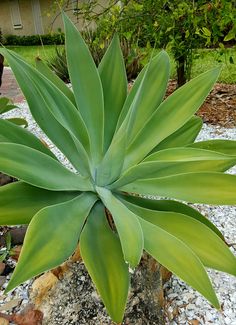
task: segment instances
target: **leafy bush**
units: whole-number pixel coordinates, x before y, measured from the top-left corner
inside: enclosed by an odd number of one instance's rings
[[[141,70],[143,66],[142,62],[146,56],[145,52],[140,50],[137,46],[135,46],[125,38],[123,37],[120,43],[125,63],[125,66],[128,80],[136,78],[138,74]],[[88,46],[93,58],[96,65],[98,66],[102,59],[111,41],[103,38],[96,32],[87,31],[82,33],[85,41]],[[64,48],[55,48],[55,55],[48,60],[48,64],[51,69],[65,82],[69,82],[69,74],[67,64],[66,56],[66,52]]]
[[[129,268],[136,268],[144,250],[206,297],[214,307],[221,308],[205,268],[208,267],[236,275],[236,258],[227,246],[221,233],[208,219],[187,205],[173,200],[143,198],[141,195],[163,196],[195,203],[218,204],[235,204],[236,176],[223,173],[236,163],[236,141],[216,140],[193,143],[203,123],[194,114],[201,105],[211,89],[219,74],[219,69],[210,70],[187,83],[162,102],[169,77],[169,56],[164,52],[153,58],[142,70],[128,95],[125,68],[117,35],[113,40],[97,68],[80,34],[68,18],[64,17],[68,66],[73,93],[40,60],[36,70],[15,53],[2,49],[28,102],[32,115],[42,129],[73,165],[74,170],[69,170],[59,162],[52,152],[37,139],[18,127],[3,129],[6,122],[0,120],[0,140],[4,135],[4,142],[0,143],[0,170],[19,178],[20,182],[0,188],[0,224],[29,224],[21,255],[6,291],[10,290],[32,277],[59,265],[73,253],[79,241],[82,258],[89,273],[98,290],[111,318],[119,324],[122,320],[129,288],[130,276]]]
[[[33,35],[20,36],[18,35],[4,35],[4,45],[20,46],[24,46],[43,45],[41,44],[48,45],[57,45],[64,44],[64,34],[62,33],[53,33],[53,34]]]

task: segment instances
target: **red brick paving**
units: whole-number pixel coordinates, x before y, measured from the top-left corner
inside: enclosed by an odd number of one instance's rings
[[[11,99],[14,103],[20,103],[24,101],[25,99],[16,81],[11,69],[7,67],[5,67],[3,72],[2,81],[2,85],[0,89],[0,96],[3,97],[7,97]]]

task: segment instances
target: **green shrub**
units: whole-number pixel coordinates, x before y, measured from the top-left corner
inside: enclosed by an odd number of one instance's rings
[[[236,258],[227,246],[221,233],[208,219],[187,205],[174,200],[162,200],[160,196],[195,203],[218,204],[236,204],[236,176],[223,173],[236,163],[236,141],[218,140],[193,143],[202,126],[201,120],[194,115],[212,88],[219,74],[219,69],[213,69],[192,80],[163,101],[168,81],[170,68],[168,55],[164,52],[154,57],[138,76],[131,90],[127,95],[127,81],[124,63],[118,37],[115,36],[97,68],[80,34],[64,14],[68,66],[73,92],[40,61],[36,70],[15,53],[2,49],[28,102],[32,115],[41,128],[74,166],[74,170],[68,169],[60,163],[50,150],[37,139],[16,126],[13,133],[10,127],[3,130],[5,123],[0,120],[0,137],[5,139],[0,145],[0,170],[21,180],[17,183],[8,185],[0,189],[0,224],[29,224],[20,258],[6,290],[10,290],[32,277],[59,265],[73,253],[79,241],[81,254],[86,267],[112,319],[118,323],[122,321],[130,283],[130,268],[135,268],[140,261],[144,249],[158,261],[205,296],[214,307],[221,308],[205,268],[210,268],[236,275]],[[155,200],[140,197],[147,194],[159,197]]]
[[[64,44],[64,34],[62,33],[53,33],[53,34],[33,35],[20,36],[18,35],[4,35],[4,43],[5,45],[18,46],[23,46],[44,45],[57,45]]]

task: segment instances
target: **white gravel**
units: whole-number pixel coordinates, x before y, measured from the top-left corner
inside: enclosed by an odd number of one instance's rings
[[[166,304],[166,324],[175,325],[184,325],[190,324],[195,325],[199,324],[206,325],[210,324],[219,325],[236,325],[236,277],[231,276],[223,273],[210,270],[209,274],[211,278],[222,307],[221,313],[211,307],[206,300],[183,282],[174,276],[172,276],[171,280],[165,284]],[[193,205],[205,215],[222,231],[228,243],[236,243],[236,207],[226,206],[219,206]],[[236,139],[236,128],[229,129],[217,126],[208,125],[204,124],[203,128],[197,140],[203,140],[216,138],[220,139]],[[27,103],[21,103],[19,109],[6,113],[4,117],[16,116],[26,118],[29,124],[28,129],[37,136],[46,141],[53,150],[53,146],[47,139],[43,133],[32,120],[27,107]],[[27,284],[16,289],[12,294],[7,297],[7,301],[11,297],[22,297],[25,304],[27,301],[27,294],[23,291],[27,289]],[[58,159],[67,164],[62,154],[56,150]],[[236,175],[236,166],[229,171]],[[236,255],[236,247],[232,245],[231,249]],[[3,294],[0,291],[0,296]]]

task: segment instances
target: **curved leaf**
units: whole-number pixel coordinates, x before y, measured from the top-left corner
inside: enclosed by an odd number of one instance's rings
[[[78,109],[87,127],[90,136],[91,154],[95,165],[100,162],[102,156],[103,148],[104,118],[104,105],[102,84],[96,67],[88,48],[85,43],[78,30],[66,15],[63,13],[63,18],[65,30],[65,43],[68,66],[68,69]]]
[[[9,122],[5,120],[0,119],[0,142],[4,142],[7,143],[7,142],[19,144],[24,145],[44,153],[52,157],[52,158],[56,159],[56,158],[50,150],[35,136],[30,132]]]
[[[32,185],[45,189],[59,191],[69,190],[88,191],[94,189],[88,179],[82,177],[70,171],[64,167],[57,161],[47,155],[36,150],[25,146],[11,143],[0,143],[0,170],[5,173],[20,179]]]
[[[125,170],[129,167],[139,162],[159,143],[181,127],[187,122],[198,109],[204,101],[218,77],[220,70],[218,67],[217,69],[213,69],[195,78],[177,90],[164,101],[153,114],[138,134],[127,150],[126,160],[123,169]]]
[[[193,143],[201,130],[203,123],[201,118],[194,115],[191,119],[180,128],[176,131],[160,142],[151,152],[152,153],[161,150],[169,148],[182,147]]]
[[[142,194],[146,194],[170,197],[194,203],[216,204],[227,205],[232,205],[236,204],[236,175],[232,175],[213,172],[199,172],[197,173],[190,173],[175,175],[167,177],[136,181],[120,188],[120,190],[133,193]]]
[[[199,148],[209,150],[223,153],[229,155],[236,155],[236,141],[231,140],[227,140],[218,139],[214,140],[211,140],[196,142],[189,145],[189,147],[195,148]]]
[[[192,172],[210,171],[223,172],[230,168],[236,164],[236,157],[230,156],[212,151],[195,148],[174,148],[158,151],[145,158],[141,163],[127,170],[115,183],[110,186],[111,189],[116,188],[137,180],[152,178],[158,178],[167,176]]]
[[[103,88],[104,98],[104,151],[105,153],[110,144],[116,128],[117,122],[119,116],[125,100],[127,93],[127,80],[125,66],[118,35],[116,34],[113,39],[105,54],[100,63],[98,69],[100,76]]]
[[[124,256],[125,261],[129,263],[133,267],[137,266],[140,261],[142,255],[143,249],[143,236],[141,227],[139,221],[135,215],[122,203],[115,197],[113,196],[111,192],[104,188],[96,187],[96,189],[100,197],[104,204],[111,213],[120,238],[122,248]]]
[[[19,260],[8,285],[6,291],[7,292],[29,279],[59,265],[67,259],[74,251],[77,245],[82,228],[90,210],[98,198],[94,194],[86,193],[70,201],[45,208],[41,210],[34,216],[29,225],[20,255]],[[43,231],[39,231],[39,229],[43,229]]]
[[[12,123],[19,126],[28,127],[28,124],[26,120],[22,118],[8,118],[7,120]]]
[[[65,191],[67,192],[50,191],[43,189],[38,188],[22,182],[16,182],[0,187],[0,225],[9,225],[28,224],[35,214],[40,210],[45,207],[70,200],[79,195],[79,191],[75,192]]]
[[[184,214],[189,216],[202,223],[212,230],[213,231],[224,241],[224,237],[215,225],[209,221],[207,217],[206,217],[196,210],[189,206],[180,202],[171,200],[165,200],[149,199],[141,197],[136,196],[124,195],[119,194],[119,199],[123,201],[124,199],[126,205],[130,203],[137,206],[148,209],[160,211],[173,212]]]
[[[36,69],[42,74],[49,80],[59,89],[63,92],[66,97],[76,106],[74,94],[73,93],[65,83],[65,82],[60,79],[48,66],[48,65],[43,62],[39,57],[36,57],[35,62]]]
[[[84,148],[82,147],[80,142],[73,137],[62,125],[60,122],[63,122],[63,112],[68,116],[68,113],[65,107],[71,107],[71,110],[75,111],[79,114],[70,101],[53,84],[14,52],[3,49],[0,49],[0,52],[6,57],[24,94],[26,98],[33,117],[41,128],[58,148],[63,152],[76,168],[80,172],[85,175],[89,174],[88,158]],[[48,93],[48,89],[52,89],[56,92],[53,92],[55,96],[52,99],[51,92],[49,98],[44,94]],[[40,82],[39,85],[35,83],[35,74]],[[58,122],[53,113],[61,120]],[[39,87],[41,84],[41,92]],[[48,102],[44,102],[46,98]],[[44,86],[42,88],[42,82]]]
[[[121,323],[123,316],[127,298],[129,286],[129,278],[128,265],[125,263],[120,242],[116,234],[111,229],[106,219],[104,207],[100,202],[93,207],[88,218],[85,226],[81,234],[80,245],[81,254],[86,267],[104,303],[109,314],[114,322]]]
[[[200,260],[191,249],[187,247],[184,243],[166,231],[140,218],[140,222],[143,230],[145,240],[144,247],[147,252],[151,255],[160,263],[187,283],[202,294],[202,295],[208,299],[215,308],[220,309],[220,305],[213,289],[212,285],[204,268]]]
[[[127,207],[137,215],[152,224],[161,228],[185,243],[200,259],[205,266],[234,275],[236,275],[236,258],[222,239],[221,239],[210,229],[200,222],[184,214],[172,212],[156,211],[139,207],[132,204],[128,204]]]

